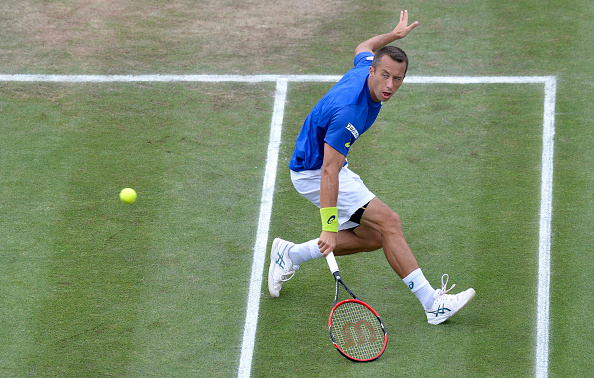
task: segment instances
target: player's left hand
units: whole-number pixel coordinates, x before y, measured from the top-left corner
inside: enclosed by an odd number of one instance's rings
[[[408,12],[409,11],[405,10],[400,12],[400,20],[396,27],[392,32],[396,39],[401,39],[405,37],[408,33],[418,25],[418,21],[413,22],[411,25],[408,25]]]

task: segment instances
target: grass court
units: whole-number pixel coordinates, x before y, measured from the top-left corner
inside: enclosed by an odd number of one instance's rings
[[[0,375],[4,376],[280,376],[519,376],[587,376],[592,369],[591,323],[588,318],[594,261],[590,249],[594,215],[594,135],[591,125],[592,4],[578,0],[568,10],[563,1],[413,1],[406,3],[343,1],[268,4],[253,0],[218,3],[181,1],[44,2],[11,0],[0,5],[0,294]],[[310,109],[339,76],[350,68],[357,43],[394,27],[401,8],[421,25],[398,43],[410,57],[409,78],[348,156],[351,169],[361,175],[368,187],[402,216],[405,235],[433,287],[445,272],[460,290],[473,286],[478,294],[470,306],[441,326],[429,326],[416,299],[390,269],[381,251],[337,258],[344,280],[381,314],[388,332],[388,349],[378,361],[359,365],[342,358],[331,345],[326,326],[333,295],[333,280],[323,259],[307,263],[283,288],[280,299],[269,298],[266,283],[269,248],[276,235],[300,243],[320,234],[317,211],[293,190],[287,168],[296,134]],[[117,193],[126,186],[139,192],[135,204],[120,203]],[[257,320],[252,347],[245,349],[246,319]],[[547,296],[543,299],[542,252],[549,260]],[[524,82],[481,82],[485,78],[523,78]],[[247,310],[249,303],[258,305],[257,318]],[[474,78],[476,82],[460,84],[461,78]],[[270,156],[278,160],[271,172]]]

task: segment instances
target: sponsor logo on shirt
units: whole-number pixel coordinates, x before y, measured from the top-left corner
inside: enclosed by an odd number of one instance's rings
[[[355,138],[355,139],[359,137],[359,133],[356,129],[352,124],[348,123],[346,127],[352,134]]]

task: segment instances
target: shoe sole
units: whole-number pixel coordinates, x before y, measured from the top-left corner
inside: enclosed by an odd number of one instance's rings
[[[275,255],[278,254],[278,244],[280,243],[281,239],[279,238],[275,238],[272,245],[270,254],[271,262],[269,267],[268,282],[269,294],[270,292],[271,297],[275,298],[279,297],[280,293],[278,292],[274,292],[273,290],[274,284],[273,277],[273,273],[274,267],[276,262]]]
[[[456,314],[472,301],[474,298],[476,293],[474,289],[470,288],[466,290],[468,293],[469,298],[468,299],[463,305],[454,312],[449,314],[449,316],[438,322],[433,323],[428,321],[430,325],[437,325],[442,323],[446,321]]]

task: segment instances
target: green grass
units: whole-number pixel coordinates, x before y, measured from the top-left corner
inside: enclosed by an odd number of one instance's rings
[[[409,242],[431,283],[438,287],[440,275],[447,272],[459,287],[475,287],[478,295],[471,307],[442,328],[427,325],[418,302],[388,267],[381,252],[338,258],[343,276],[355,291],[377,308],[388,327],[389,349],[373,367],[353,364],[341,359],[331,347],[324,326],[332,294],[332,279],[323,260],[304,264],[294,279],[284,285],[281,299],[264,299],[254,374],[265,377],[270,371],[278,374],[330,376],[338,369],[346,369],[347,376],[361,376],[373,371],[376,376],[423,375],[426,352],[440,362],[439,376],[530,375],[533,368],[535,301],[536,291],[542,114],[542,86],[492,85],[412,85],[401,92],[395,102],[385,105],[373,131],[362,137],[349,157],[350,167],[360,174],[371,189],[401,215]],[[298,196],[290,190],[290,182],[281,179],[271,233],[300,242],[316,236],[318,229],[314,211],[291,220],[292,227],[285,227],[284,214],[293,214]],[[291,98],[309,102],[309,87],[296,86]],[[303,364],[312,354],[318,356],[325,364]],[[307,106],[296,101],[287,111],[290,115]],[[298,129],[290,127],[286,132],[287,145]],[[281,342],[296,337],[299,346]],[[281,163],[280,177],[286,176],[286,165]],[[523,287],[522,291],[509,294],[512,287]],[[440,114],[440,124],[435,123],[435,112]],[[507,111],[504,116],[499,110],[503,103]],[[273,343],[278,349],[265,348]],[[314,330],[312,318],[319,325]]]
[[[0,376],[235,376],[237,371],[274,94],[274,83],[254,84],[45,84],[0,82]],[[368,364],[351,364],[332,349],[326,327],[333,281],[323,260],[306,263],[277,299],[270,299],[263,284],[252,376],[334,376],[338,370],[346,376],[533,376],[535,360],[537,271],[543,100],[543,85],[404,85],[349,155],[350,165],[376,194],[402,215],[405,234],[431,284],[438,287],[441,274],[448,272],[457,288],[475,287],[478,295],[470,307],[441,327],[428,326],[418,303],[387,265],[381,251],[337,259],[346,282],[380,312],[389,330],[388,350],[378,361]],[[394,26],[401,6],[385,1],[340,0],[302,4],[286,0],[273,3],[180,1],[165,4],[151,0],[125,2],[9,1],[0,4],[0,73],[121,74],[230,74],[342,74],[351,67],[355,45]],[[588,376],[593,370],[589,297],[594,289],[592,279],[591,231],[594,227],[594,132],[591,126],[593,5],[586,1],[502,1],[432,0],[407,3],[411,18],[421,25],[400,43],[411,59],[409,75],[554,75],[557,79],[552,252],[550,376]],[[291,186],[286,167],[303,117],[332,84],[289,84],[269,243],[275,235],[299,242],[318,236],[319,220],[315,210]],[[132,206],[119,202],[118,192],[124,187],[134,187],[140,196]]]
[[[3,155],[2,180],[2,228],[4,244],[2,278],[3,308],[3,356],[14,356],[1,366],[4,374],[93,375],[160,374],[161,369],[180,375],[201,367],[206,375],[228,374],[236,369],[235,361],[222,358],[219,340],[230,337],[229,354],[236,354],[243,323],[241,317],[248,276],[227,282],[226,278],[250,264],[257,219],[260,189],[271,108],[271,85],[233,85],[243,93],[235,97],[247,106],[243,113],[231,101],[224,101],[232,85],[167,85],[7,86],[3,100]],[[127,185],[136,189],[140,196],[132,206],[120,203],[118,191]],[[46,126],[23,129],[22,125],[35,124],[38,117],[47,120]],[[211,326],[223,318],[227,328]],[[251,151],[240,148],[247,143]]]

